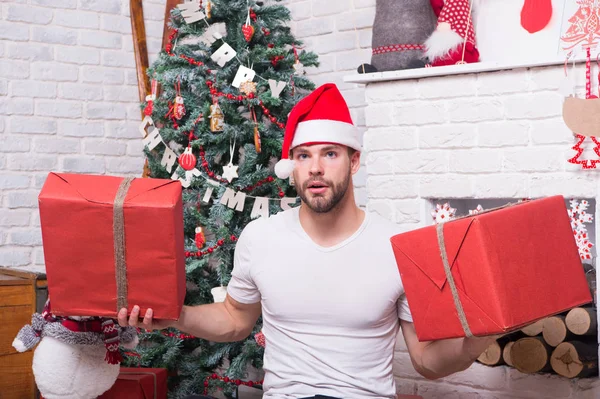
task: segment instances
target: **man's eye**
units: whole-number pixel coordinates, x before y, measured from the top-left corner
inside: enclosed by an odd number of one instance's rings
[[[308,156],[305,154],[299,154],[298,157],[300,159],[304,159]]]
[[[327,156],[330,157],[335,157],[336,155],[336,153],[332,151],[331,151],[327,153]]]

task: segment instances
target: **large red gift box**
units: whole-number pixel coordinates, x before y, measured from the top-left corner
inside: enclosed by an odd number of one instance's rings
[[[405,289],[406,297],[411,310],[418,339],[422,341],[469,336],[480,336],[506,333],[543,318],[592,301],[563,196],[553,196],[547,198],[513,204],[493,210],[396,235],[391,238],[393,250]]]
[[[185,260],[181,182],[164,179],[142,178],[127,179],[116,176],[50,173],[38,197],[46,272],[53,314],[63,316],[90,316],[115,317],[119,308],[124,306],[131,310],[134,305],[140,305],[142,315],[146,308],[152,308],[156,319],[179,319],[185,296]]]
[[[97,399],[167,399],[167,370],[158,368],[130,368],[122,367],[116,382],[112,387]]]

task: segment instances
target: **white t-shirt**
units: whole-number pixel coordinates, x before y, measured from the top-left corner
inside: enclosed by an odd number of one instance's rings
[[[266,341],[264,360],[264,398],[301,398],[318,394],[347,399],[358,398],[395,398],[396,392],[392,369],[394,347],[399,327],[399,318],[412,321],[400,276],[389,239],[399,232],[397,226],[377,214],[367,213],[361,226],[351,237],[332,247],[322,247],[313,242],[303,229],[299,221],[299,207],[278,213],[267,219],[261,218],[248,224],[242,233],[236,246],[232,276],[227,293],[237,301],[244,304],[262,302],[263,330]]]

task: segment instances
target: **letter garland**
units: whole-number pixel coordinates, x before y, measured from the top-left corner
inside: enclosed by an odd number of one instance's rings
[[[205,179],[209,184],[202,200],[206,204],[210,203],[213,193],[215,187],[225,187],[225,192],[217,202],[239,212],[244,212],[246,198],[253,198],[254,202],[251,215],[251,218],[264,217],[269,217],[269,200],[280,201],[280,205],[282,210],[290,209],[296,202],[298,198],[286,197],[280,188],[279,198],[260,197],[248,195],[241,189],[237,191],[230,188],[213,178],[214,177],[224,182],[228,182],[211,172],[212,176],[204,176],[201,171],[196,168],[187,171],[179,166],[173,171],[178,155],[171,149],[166,144],[163,140],[159,129],[155,127],[151,117],[146,116],[139,126],[139,130],[143,138],[143,144],[151,151],[161,143],[166,147],[160,164],[170,173],[172,173],[171,180],[179,180],[184,188],[190,187],[193,179],[200,177]],[[254,188],[261,185],[262,180],[249,188]],[[185,177],[180,177],[180,171],[184,171]],[[269,182],[273,179],[264,179]],[[147,129],[151,125],[151,130]]]

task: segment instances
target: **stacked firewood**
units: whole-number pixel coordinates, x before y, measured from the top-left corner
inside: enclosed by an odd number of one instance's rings
[[[568,378],[580,378],[592,376],[598,376],[598,355],[597,312],[594,307],[577,307],[567,312],[540,320],[516,332],[503,336],[491,345],[478,359],[480,363],[490,366],[506,365],[515,368],[524,373],[535,373],[546,372],[555,373]]]

